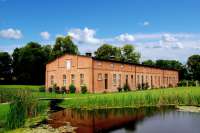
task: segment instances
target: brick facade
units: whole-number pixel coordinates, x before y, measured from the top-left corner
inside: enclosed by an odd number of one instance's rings
[[[176,86],[179,79],[178,75],[178,71],[174,70],[157,68],[143,65],[139,65],[114,61],[110,60],[101,60],[86,56],[69,55],[65,55],[60,57],[51,62],[46,65],[46,79],[45,84],[46,88],[52,87],[56,83],[58,87],[66,86],[67,89],[72,82],[76,87],[78,92],[80,92],[80,86],[84,83],[87,87],[89,92],[102,92],[106,91],[108,92],[119,91],[116,89],[120,86],[121,88],[127,82],[132,90],[136,90],[139,84],[148,83],[151,88],[167,87],[172,86]]]

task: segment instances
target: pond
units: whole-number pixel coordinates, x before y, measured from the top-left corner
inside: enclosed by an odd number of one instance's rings
[[[66,122],[70,122],[72,126],[77,127],[77,132],[80,133],[170,133],[168,132],[175,133],[200,133],[200,113],[181,112],[177,110],[173,107],[149,107],[147,108],[142,108],[138,109],[126,108],[108,109],[88,110],[81,110],[67,109],[56,112],[51,113],[49,121],[48,119],[48,124],[55,128],[62,126],[66,124]]]

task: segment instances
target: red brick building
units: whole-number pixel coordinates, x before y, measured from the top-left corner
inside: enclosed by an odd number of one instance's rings
[[[70,55],[66,54],[50,62],[46,66],[46,79],[45,84],[46,88],[52,87],[54,83],[55,84],[60,87],[65,86],[68,88],[70,84],[74,84],[76,87],[79,93],[81,85],[86,85],[89,92],[109,92],[118,91],[116,88],[121,87],[125,84],[128,84],[132,90],[137,90],[139,84],[146,83],[152,88],[167,87],[176,86],[179,80],[178,74],[178,70],[169,69],[165,69],[143,65],[134,64],[130,63],[125,63],[117,61],[109,60],[102,60],[94,58],[94,57],[78,55]]]

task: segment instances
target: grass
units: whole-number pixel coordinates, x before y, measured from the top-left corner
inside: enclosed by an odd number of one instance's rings
[[[18,89],[8,88],[10,89],[4,89],[0,88],[0,102],[9,102],[9,110],[5,111],[8,113],[4,113],[1,117],[6,119],[4,123],[2,123],[2,127],[7,130],[14,129],[21,127],[23,127],[28,119],[33,118],[39,116],[45,112],[47,110],[49,102],[47,101],[40,101],[38,98],[31,89],[26,89],[22,88]],[[5,110],[5,107],[2,107],[2,110]]]
[[[178,88],[161,89],[151,90],[141,91],[129,92],[117,93],[99,94],[95,94],[95,95],[91,94],[87,94],[83,97],[75,97],[71,99],[66,100],[60,104],[62,107],[69,108],[83,108],[87,109],[104,108],[110,108],[137,107],[149,106],[168,105],[185,105],[200,106],[200,87],[190,87],[188,88],[184,87],[180,87]]]
[[[0,85],[0,90],[2,88],[3,89],[7,88],[14,89],[30,89],[36,91],[38,91],[40,87],[44,86],[42,85]]]

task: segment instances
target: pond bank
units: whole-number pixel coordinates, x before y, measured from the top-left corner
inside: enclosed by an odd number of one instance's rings
[[[180,111],[187,112],[200,113],[200,107],[198,106],[199,107],[195,106],[177,106],[177,109]]]

